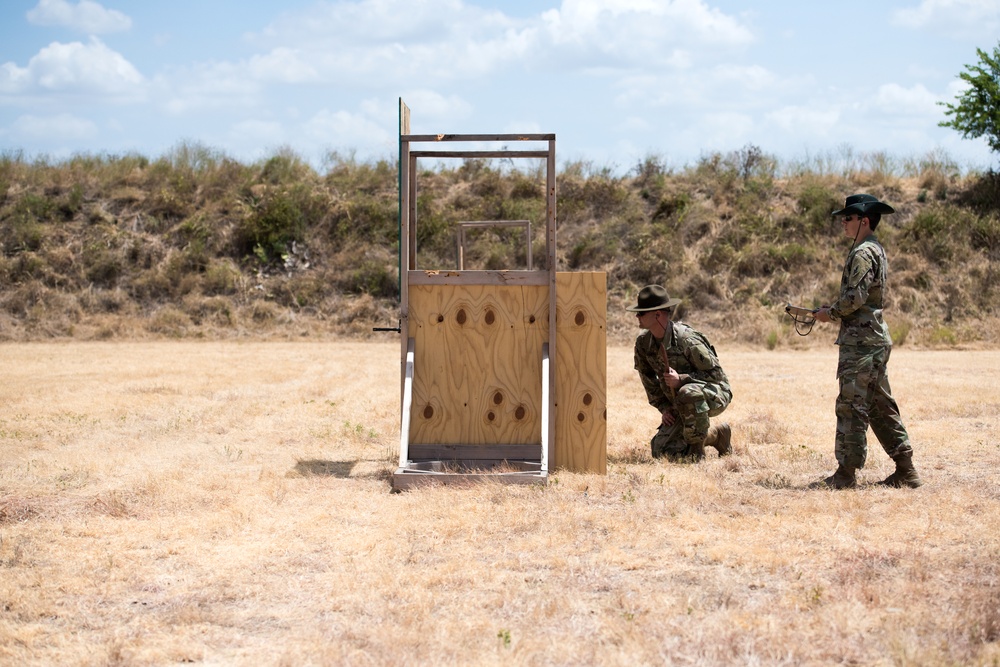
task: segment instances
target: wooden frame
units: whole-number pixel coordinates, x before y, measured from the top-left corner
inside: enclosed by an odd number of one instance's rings
[[[457,263],[459,272],[465,270],[464,264],[466,241],[466,230],[471,229],[488,229],[500,227],[525,227],[525,234],[527,271],[533,271],[531,224],[530,220],[502,220],[498,221],[465,221],[457,223]]]
[[[412,135],[409,130],[410,111],[400,98],[399,179],[401,386],[400,464],[393,476],[394,491],[429,482],[449,484],[489,479],[507,483],[546,483],[551,463],[561,456],[565,466],[604,472],[606,464],[605,349],[606,291],[603,274],[557,274],[556,252],[555,134],[456,134]],[[530,221],[476,221],[459,224],[459,269],[422,269],[417,266],[417,158],[544,158],[546,162],[545,267],[537,270],[531,264]],[[529,270],[464,270],[462,257],[464,227],[525,226],[528,238]],[[416,144],[546,142],[546,150],[442,150],[414,149]],[[597,360],[583,373],[571,368],[560,379],[570,387],[561,419],[557,420],[557,359],[561,366],[574,367],[574,354],[585,353]],[[597,437],[601,448],[596,458],[574,445],[556,451],[556,421],[586,440]],[[558,339],[588,350],[557,351]],[[564,303],[557,302],[557,279],[568,293]],[[560,307],[567,322],[557,332],[557,312]]]

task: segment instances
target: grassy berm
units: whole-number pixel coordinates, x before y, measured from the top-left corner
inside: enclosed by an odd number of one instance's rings
[[[397,167],[392,159],[364,162],[332,152],[320,172],[288,149],[247,165],[201,145],[183,143],[156,160],[138,155],[83,155],[60,161],[30,158],[12,150],[0,155],[0,340],[191,338],[380,338],[373,326],[396,326],[398,310],[398,223]],[[867,192],[897,207],[878,229],[892,266],[887,311],[894,342],[917,347],[996,345],[1000,244],[1000,176],[966,171],[940,152],[909,160],[851,151],[784,164],[752,145],[727,153],[712,153],[683,168],[669,168],[661,157],[650,156],[626,172],[583,162],[562,164],[558,174],[558,260],[560,270],[606,271],[608,280],[609,340],[622,342],[634,335],[634,320],[623,311],[643,284],[660,283],[685,300],[680,316],[722,341],[770,347],[828,344],[832,335],[797,336],[783,311],[784,304],[819,305],[835,295],[850,242],[829,215],[850,193]],[[418,177],[418,268],[456,268],[456,222],[530,219],[534,266],[544,266],[544,169],[541,163],[515,168],[503,160],[469,160],[423,167]],[[514,269],[527,267],[526,246],[521,229],[507,228],[470,233],[465,268]]]

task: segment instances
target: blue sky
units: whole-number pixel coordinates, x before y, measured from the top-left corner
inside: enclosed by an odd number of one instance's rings
[[[674,168],[690,164],[708,152],[735,150],[752,143],[786,161],[878,151],[906,159],[942,150],[966,169],[997,166],[984,140],[964,140],[954,131],[937,125],[944,117],[939,101],[955,101],[964,65],[976,62],[976,47],[991,51],[1000,35],[1000,0],[842,0],[838,2],[713,0],[385,0],[264,2],[259,0],[4,0],[0,5],[0,150],[61,158],[77,153],[138,153],[157,158],[183,141],[199,143],[241,160],[255,160],[287,146],[318,166],[332,150],[364,160],[396,157],[399,96],[411,107],[414,133],[555,132],[559,162],[579,160],[623,172],[651,154]]]

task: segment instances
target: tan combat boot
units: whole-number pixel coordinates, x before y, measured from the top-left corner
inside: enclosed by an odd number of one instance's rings
[[[913,465],[912,460],[912,453],[895,457],[896,471],[878,484],[895,488],[900,488],[904,487],[915,488],[920,487],[923,483]]]
[[[696,445],[692,444],[688,446],[687,456],[694,461],[701,461],[705,459],[705,451],[704,444],[698,444]]]
[[[826,478],[815,486],[834,489],[844,489],[855,488],[857,484],[855,473],[855,469],[846,467],[840,464],[834,474]]]
[[[720,457],[732,454],[731,437],[731,426],[727,423],[723,423],[716,426],[711,426],[704,442],[704,447],[713,447],[717,450]]]

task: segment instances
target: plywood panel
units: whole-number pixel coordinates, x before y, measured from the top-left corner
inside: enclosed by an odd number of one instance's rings
[[[410,430],[410,442],[450,445],[532,444],[541,442],[541,349],[548,336],[548,289],[544,286],[444,285],[411,285],[409,292],[409,334],[416,342],[413,408]]]
[[[607,394],[606,385],[606,273],[557,273],[557,334],[555,367],[556,415],[555,451],[551,464],[553,468],[564,468],[577,472],[606,473]]]

